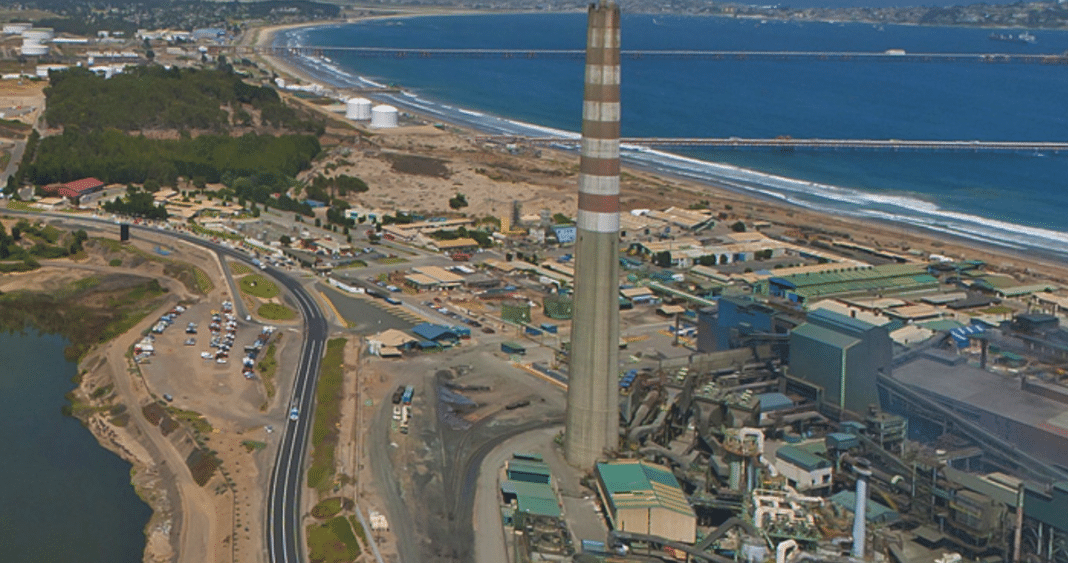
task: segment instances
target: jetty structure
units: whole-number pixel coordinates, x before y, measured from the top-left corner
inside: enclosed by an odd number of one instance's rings
[[[577,467],[592,468],[597,460],[618,446],[619,424],[618,390],[619,290],[620,169],[619,150],[620,126],[620,9],[615,3],[603,1],[589,6],[577,220],[574,308],[570,354],[570,378],[568,391],[565,438],[565,455],[569,463]]]

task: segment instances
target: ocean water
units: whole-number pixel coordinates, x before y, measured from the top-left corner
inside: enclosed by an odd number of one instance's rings
[[[622,134],[637,137],[776,137],[1052,141],[1068,141],[1068,65],[914,62],[624,60],[622,64]],[[653,150],[624,146],[623,157],[630,162],[823,211],[905,223],[1005,247],[1068,257],[1068,154],[1032,154],[818,151]],[[377,96],[382,101],[494,133],[576,135],[581,121],[582,61],[539,58],[389,58],[326,50],[325,56],[294,59],[324,83],[339,86],[397,84],[405,94]],[[1062,53],[1068,50],[1068,31],[1035,30],[1035,45],[990,41],[990,29],[762,21],[690,16],[623,15],[623,48],[765,51],[883,51],[896,48],[916,53]],[[278,35],[276,45],[359,46],[425,48],[582,49],[585,41],[585,13],[429,17],[373,21],[294,30]]]
[[[76,365],[63,359],[64,339],[53,335],[0,333],[0,433],[4,438],[3,461],[0,465],[0,561],[27,563],[78,562],[134,563],[141,561],[145,545],[143,530],[150,516],[150,508],[137,497],[130,484],[130,465],[102,447],[78,420],[61,414],[61,407],[68,403],[63,395],[72,389]]]

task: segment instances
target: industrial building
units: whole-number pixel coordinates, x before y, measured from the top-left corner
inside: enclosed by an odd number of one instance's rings
[[[802,304],[813,298],[870,294],[886,295],[938,290],[939,284],[938,279],[927,273],[925,266],[918,264],[891,264],[866,268],[849,268],[819,273],[809,273],[778,277],[772,277],[757,287],[757,292],[790,300]]]
[[[665,467],[642,461],[631,461],[596,464],[596,473],[598,491],[613,529],[624,532],[657,536],[673,541],[692,543],[696,540],[696,514],[688,502],[675,476]]]
[[[788,485],[799,491],[808,493],[821,491],[829,492],[832,485],[833,464],[828,460],[799,447],[792,445],[784,445],[777,450],[775,454],[776,459],[775,464],[779,471],[786,479]]]
[[[890,374],[891,368],[892,345],[887,327],[873,325],[866,322],[827,310],[819,310],[809,314],[806,323],[794,328],[789,337],[789,372],[791,376],[809,383],[816,399],[824,412],[838,412],[844,410],[862,414],[871,405],[879,403],[876,387],[877,376]]]

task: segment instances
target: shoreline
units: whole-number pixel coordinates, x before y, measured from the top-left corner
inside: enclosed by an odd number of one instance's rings
[[[1041,248],[1015,250],[1008,243],[1004,246],[936,228],[936,221],[930,227],[910,222],[878,217],[866,217],[828,210],[815,209],[769,194],[763,194],[730,185],[726,180],[718,182],[714,179],[695,179],[674,171],[657,169],[651,164],[624,162],[624,169],[631,173],[639,172],[647,176],[672,178],[682,190],[698,196],[732,200],[748,206],[754,214],[793,215],[809,218],[808,225],[821,225],[829,219],[837,223],[839,229],[854,233],[858,241],[865,239],[875,247],[887,248],[885,242],[906,237],[914,242],[910,247],[924,246],[924,253],[952,254],[970,256],[983,255],[992,268],[1029,275],[1032,269],[1054,272],[1046,279],[1063,280],[1068,272],[1068,262],[1063,253]],[[300,64],[265,56],[266,63],[277,71],[282,70],[302,81],[337,88]],[[300,25],[265,27],[259,34],[260,46],[270,45],[280,31],[303,27],[320,27],[338,22],[308,22]],[[417,108],[409,106],[403,109],[431,121],[446,121],[439,115],[429,116]],[[477,128],[461,123],[449,122],[467,135],[479,135]],[[556,149],[549,149],[568,158],[577,158],[577,153]],[[737,166],[712,162],[711,164],[749,172]],[[798,221],[785,221],[784,226],[805,227],[805,224],[790,225]],[[401,17],[413,17],[436,14],[428,12],[424,14],[406,14]],[[1032,229],[1025,225],[1008,224],[1021,229]],[[782,178],[791,181],[801,181],[786,177]],[[759,184],[758,180],[749,180],[754,184]]]

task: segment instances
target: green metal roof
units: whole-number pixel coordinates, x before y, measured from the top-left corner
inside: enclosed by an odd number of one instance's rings
[[[918,323],[921,327],[936,331],[950,331],[964,326],[963,324],[953,320],[947,319],[940,320],[930,321]]]
[[[855,268],[824,272],[798,274],[776,278],[792,285],[797,289],[819,285],[847,283],[907,276],[914,276],[925,274],[926,270],[923,266],[911,264],[890,264],[866,268]]]
[[[792,335],[796,335],[823,343],[838,349],[843,350],[861,341],[849,335],[838,332],[810,323],[806,323],[794,328],[791,332]]]
[[[506,480],[501,483],[501,492],[505,494],[511,494],[519,497],[546,498],[555,500],[556,496],[550,485],[543,483],[537,483],[520,481]]]
[[[518,471],[549,476],[551,475],[551,473],[548,465],[543,462],[513,459],[508,461],[507,467],[508,471]]]
[[[791,290],[796,294],[806,298],[819,296],[878,291],[887,292],[926,287],[936,287],[939,283],[936,278],[927,274],[896,277],[884,277],[827,283],[816,285],[807,285]]]
[[[901,518],[897,512],[874,500],[869,498],[866,504],[866,518],[869,522],[884,523],[892,523]],[[852,491],[844,490],[830,497],[832,502],[849,511],[853,511],[856,503],[856,494]]]
[[[563,515],[555,498],[548,499],[548,498],[531,497],[519,495],[517,499],[517,512],[525,513],[538,516],[545,516],[559,518]]]
[[[776,450],[776,458],[785,461],[806,471],[812,471],[816,469],[827,468],[831,466],[830,462],[807,451],[792,445],[785,445]]]
[[[596,468],[601,481],[604,485],[614,511],[625,509],[662,508],[689,516],[696,516],[681,489],[675,476],[665,467],[640,461],[631,460],[608,463],[598,463]]]

